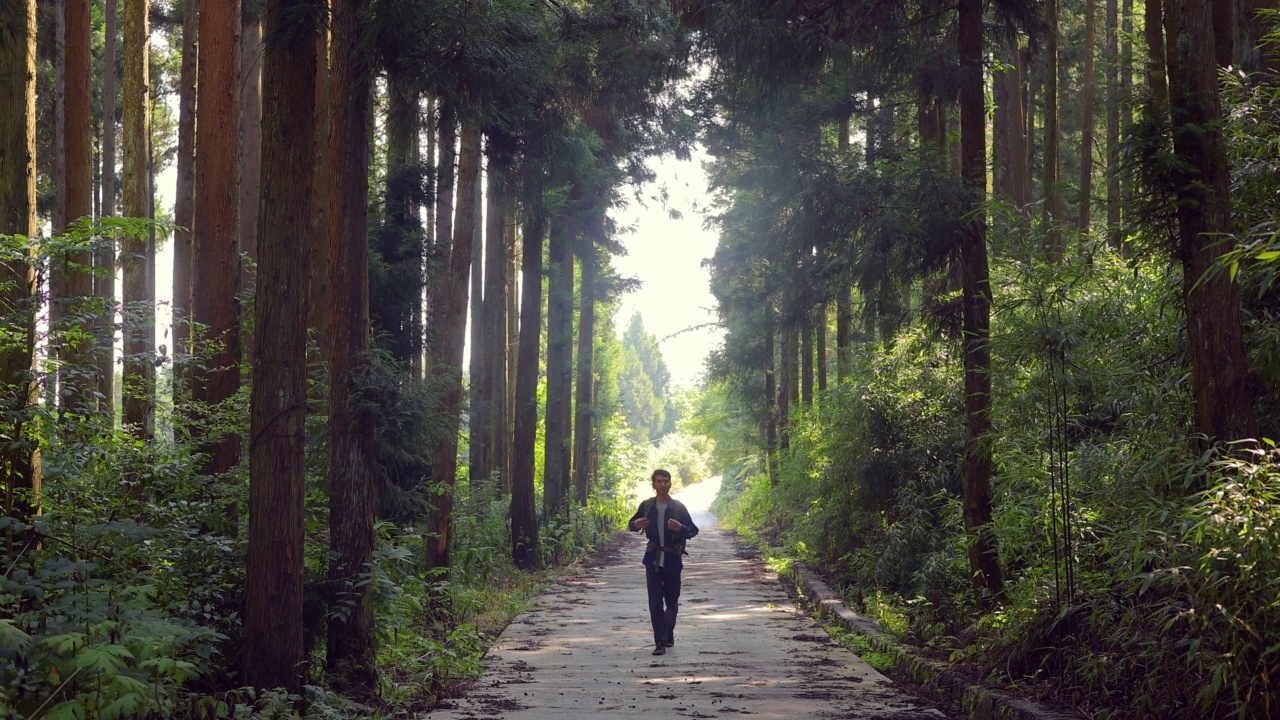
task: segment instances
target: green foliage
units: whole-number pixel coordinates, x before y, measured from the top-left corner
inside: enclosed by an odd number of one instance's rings
[[[5,689],[1,702],[17,717],[33,717],[42,710],[64,717],[123,717],[178,714],[186,702],[180,691],[185,683],[213,679],[226,636],[222,631],[239,603],[237,587],[244,581],[236,558],[243,553],[243,544],[222,536],[199,533],[192,520],[222,511],[197,502],[160,497],[143,501],[137,492],[120,492],[122,477],[143,478],[157,490],[189,481],[195,466],[191,454],[166,448],[145,449],[126,436],[96,433],[93,452],[76,454],[80,462],[46,466],[44,503],[48,511],[28,527],[11,518],[0,518],[0,525],[31,538],[9,562],[0,584],[0,607],[7,618],[0,656],[0,681]],[[74,446],[53,455],[65,460]]]
[[[1055,265],[1041,261],[1042,238],[1012,220],[1005,225],[997,208],[992,238],[1005,249],[991,269],[996,312],[992,338],[996,472],[994,529],[1009,579],[1008,599],[996,612],[975,619],[959,498],[960,362],[955,346],[930,334],[920,319],[883,344],[865,338],[853,348],[853,377],[791,417],[791,451],[783,460],[776,487],[761,473],[726,479],[717,508],[723,522],[781,557],[802,558],[828,570],[853,604],[863,603],[867,614],[892,618],[894,631],[906,639],[987,668],[994,681],[1041,682],[1103,716],[1270,717],[1279,568],[1275,564],[1277,457],[1274,449],[1214,459],[1189,454],[1190,400],[1176,278],[1169,278],[1159,263],[1127,263],[1106,247],[1082,243],[1082,255]],[[1070,446],[1071,539],[1078,594],[1058,600],[1064,565],[1060,523],[1055,538],[1047,461],[1051,379],[1065,396],[1065,431]],[[707,418],[723,417],[723,410],[704,400]],[[721,392],[721,402],[735,403],[733,392]],[[1051,367],[1049,354],[1066,358]]]
[[[639,443],[655,442],[674,429],[677,420],[669,393],[670,377],[655,337],[645,331],[639,313],[632,315],[622,341],[622,365],[618,377],[623,415],[635,441]]]

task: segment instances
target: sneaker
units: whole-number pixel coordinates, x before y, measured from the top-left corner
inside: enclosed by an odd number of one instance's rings
[[[660,644],[661,645],[657,645],[651,655],[659,656],[665,654],[665,646]]]

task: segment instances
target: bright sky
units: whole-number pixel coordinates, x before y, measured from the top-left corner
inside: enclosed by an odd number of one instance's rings
[[[613,260],[620,275],[641,280],[642,288],[622,298],[616,319],[617,333],[622,334],[634,312],[640,313],[647,331],[658,338],[662,354],[675,386],[694,387],[701,379],[707,354],[718,346],[723,335],[721,328],[704,326],[716,321],[714,298],[709,291],[709,274],[701,262],[714,254],[717,238],[716,231],[704,229],[704,215],[709,203],[706,178],[702,165],[707,155],[698,147],[691,161],[679,161],[670,156],[649,161],[658,179],[640,190],[644,205],[632,200],[629,207],[612,213],[619,226],[634,229],[620,237],[628,253]],[[667,194],[666,207],[658,197],[664,187]],[[681,219],[673,219],[668,210],[678,211]]]

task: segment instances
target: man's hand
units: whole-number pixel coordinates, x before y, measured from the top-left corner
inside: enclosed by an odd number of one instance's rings
[[[643,530],[647,528],[649,521],[647,517],[643,517],[635,520],[633,524],[636,530]]]
[[[683,528],[683,525],[678,521],[674,519],[669,519],[667,522],[668,529],[674,532],[679,531]]]

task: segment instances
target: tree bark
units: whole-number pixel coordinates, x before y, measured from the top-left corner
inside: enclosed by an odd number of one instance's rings
[[[487,402],[485,397],[487,370],[485,348],[488,339],[484,324],[484,249],[483,234],[477,233],[472,237],[471,256],[469,312],[470,322],[470,353],[468,371],[470,380],[468,398],[468,418],[469,444],[468,449],[469,479],[476,488],[487,478],[485,437]],[[496,212],[490,197],[490,212]],[[494,170],[491,164],[490,173]]]
[[[424,288],[422,294],[417,300],[416,331],[423,351],[415,358],[414,377],[423,378],[432,374],[431,359],[432,345],[431,336],[433,325],[431,318],[434,311],[430,301],[432,296],[432,283],[430,279],[438,275],[438,267],[432,260],[437,252],[437,240],[435,228],[436,215],[434,197],[430,194],[432,201],[425,204],[426,215],[423,234],[420,274]],[[437,152],[438,125],[435,100],[428,96],[425,107],[427,143],[422,161],[426,170],[432,174],[429,180],[431,189],[435,187],[434,180]]]
[[[1015,44],[1009,48],[1007,57],[1011,67],[1006,79],[1009,88],[1010,122],[1008,129],[1009,165],[1009,182],[1012,202],[1019,208],[1024,208],[1031,202],[1030,193],[1030,172],[1027,160],[1026,108],[1024,101],[1023,79],[1025,62],[1022,50]]]
[[[1047,0],[1049,24],[1045,62],[1044,173],[1044,186],[1045,202],[1044,221],[1048,228],[1048,246],[1045,253],[1051,262],[1061,262],[1065,255],[1064,239],[1057,226],[1062,220],[1062,199],[1059,184],[1059,152],[1060,146],[1059,121],[1059,0]]]
[[[332,64],[330,94],[330,120],[332,124],[332,162],[336,179],[331,185],[329,236],[330,256],[328,321],[331,373],[329,429],[330,435],[330,586],[344,611],[330,616],[326,671],[343,685],[371,693],[376,687],[376,660],[372,639],[374,616],[368,595],[374,540],[376,498],[373,423],[370,408],[359,400],[357,383],[368,373],[369,319],[367,207],[372,81],[372,68],[363,42],[366,30],[367,0],[332,0]]]
[[[513,174],[509,181],[511,189],[505,195],[502,209],[504,230],[506,296],[506,349],[504,362],[506,370],[505,383],[505,429],[499,449],[499,456],[502,473],[501,491],[504,496],[511,492],[511,475],[514,458],[514,426],[516,371],[519,342],[519,306],[520,300],[518,287],[519,267],[519,240],[516,225],[516,178]]]
[[[806,320],[800,328],[801,345],[800,354],[800,374],[801,378],[800,399],[802,404],[807,407],[811,407],[813,403],[814,381],[813,363],[814,343],[813,339],[814,331],[812,323]]]
[[[828,303],[824,301],[817,306],[818,320],[815,327],[815,336],[817,363],[817,389],[819,397],[824,396],[828,386],[827,363],[827,339]]]
[[[992,135],[992,186],[995,196],[1010,201],[1012,194],[1012,187],[1009,175],[1010,155],[1009,141],[1010,137],[1009,126],[1012,121],[1009,112],[1009,98],[1010,88],[1007,76],[1010,71],[1003,69],[993,70],[991,74],[993,103],[991,131]],[[1002,64],[1007,64],[1007,54],[1003,52],[999,57]]]
[[[237,256],[237,235],[239,227],[239,61],[241,14],[240,0],[200,0],[198,91],[199,121],[196,128],[196,155],[200,169],[196,176],[193,246],[192,320],[203,328],[192,336],[207,353],[207,359],[195,365],[192,375],[192,398],[201,413],[236,395],[240,385],[239,260]],[[229,471],[239,463],[239,438],[229,434],[220,436],[206,433],[202,448],[210,455],[203,472],[215,477]]]
[[[442,97],[439,102],[438,139],[439,160],[436,166],[435,229],[438,250],[435,257],[437,262],[444,264],[452,257],[452,244],[455,239],[453,231],[455,182],[458,157],[457,149],[458,131],[457,109],[453,102]],[[434,307],[444,302],[445,291],[442,283],[436,282],[429,286],[434,290],[429,304]],[[474,275],[474,256],[469,265]],[[472,343],[476,340],[473,326]],[[466,240],[470,249],[471,237]],[[437,341],[432,347],[439,346]],[[438,331],[433,327],[433,333]]]
[[[103,63],[101,156],[100,217],[116,216],[117,201],[116,173],[117,53],[118,15],[117,0],[106,0],[104,4],[105,19]],[[97,321],[95,337],[99,350],[97,376],[100,407],[109,418],[114,416],[114,339],[116,259],[114,246],[108,248],[105,244],[95,252],[94,293],[104,309]]]
[[[66,42],[62,47],[65,56],[66,90],[64,105],[65,125],[63,148],[65,155],[65,222],[69,225],[82,218],[92,219],[93,209],[91,105],[91,17],[89,0],[66,0],[65,15]],[[65,374],[60,378],[62,406],[77,412],[95,411],[99,407],[94,392],[97,388],[97,342],[80,341],[78,346],[63,345],[61,354],[64,362],[88,371],[88,376],[75,379]],[[61,262],[62,288],[61,298],[64,306],[73,314],[94,295],[92,252],[73,252]],[[66,232],[66,226],[54,230]]]
[[[194,212],[194,188],[197,64],[198,0],[185,0],[182,33],[182,56],[179,81],[179,113],[176,166],[176,195],[174,211],[174,257],[172,297],[171,303],[173,322],[174,391],[175,398],[184,392],[185,379],[189,377],[189,364],[191,352],[189,319],[191,309]]]
[[[1038,79],[1038,75],[1034,74],[1031,54],[1029,45],[1019,49],[1019,59],[1024,70],[1023,74],[1025,78],[1025,90],[1024,103],[1026,126],[1024,136],[1026,144],[1026,162],[1027,174],[1024,195],[1029,202],[1033,195],[1032,187],[1035,163],[1037,153],[1036,140],[1036,103]]]
[[[421,297],[421,226],[415,208],[419,174],[414,149],[414,139],[418,131],[418,94],[405,70],[393,62],[388,69],[386,129],[387,158],[386,162],[385,225],[377,240],[379,254],[387,270],[387,279],[377,290],[372,307],[375,330],[386,337],[392,357],[411,373],[414,358],[422,351],[415,325],[416,297]]]
[[[1280,49],[1273,44],[1261,45],[1261,41],[1268,28],[1259,13],[1260,10],[1274,10],[1278,7],[1276,0],[1233,0],[1235,6],[1234,11],[1233,65],[1249,75],[1261,72],[1271,74],[1280,70]]]
[[[136,437],[147,439],[153,437],[154,353],[154,302],[150,291],[151,275],[147,238],[125,237],[122,242],[124,325],[124,370],[122,378],[123,426]],[[123,193],[125,216],[150,217],[153,195],[151,185],[151,108],[149,62],[149,0],[125,0],[124,23],[124,152]]]
[[[313,147],[312,236],[318,238],[328,238],[330,217],[329,201],[335,191],[332,186],[337,180],[333,172],[333,126],[330,116],[332,104],[330,62],[331,58],[329,25],[326,21],[315,33],[316,51],[315,105],[315,127]],[[325,240],[313,244],[308,257],[308,310],[307,325],[313,336],[322,365],[329,361],[328,353],[331,345],[328,341],[329,269],[332,252],[329,242]],[[326,20],[330,17],[331,0],[319,0],[320,12]]]
[[[962,176],[976,208],[969,216],[962,235],[960,252],[962,285],[965,412],[966,428],[962,467],[964,525],[969,538],[969,559],[973,585],[981,607],[988,608],[1003,595],[1003,587],[996,539],[991,527],[992,511],[991,479],[993,464],[991,441],[991,361],[989,347],[991,301],[983,208],[986,194],[986,131],[982,76],[983,33],[981,0],[959,0],[960,98]]]
[[[513,562],[519,569],[537,568],[541,563],[535,503],[535,466],[534,449],[537,427],[537,391],[541,345],[540,339],[542,318],[542,257],[543,237],[546,232],[546,220],[537,201],[538,189],[525,193],[534,201],[526,204],[522,265],[520,337],[516,389],[514,450],[510,512]]]
[[[262,117],[263,113],[262,93],[263,87],[263,31],[261,15],[254,2],[243,2],[240,68],[240,98],[241,110],[239,134],[240,138],[239,155],[240,182],[239,195],[240,212],[238,234],[238,253],[240,257],[240,274],[239,285],[242,290],[253,287],[255,281],[251,266],[258,257],[258,243],[263,143]],[[254,343],[256,332],[242,335],[242,352],[244,362],[252,367],[254,360]]]
[[[491,475],[492,452],[489,443],[489,415],[490,405],[487,395],[488,387],[489,359],[486,354],[476,355],[486,348],[491,336],[486,330],[483,296],[485,292],[484,281],[485,245],[484,240],[485,228],[480,215],[481,211],[477,205],[475,226],[472,237],[471,308],[473,312],[471,326],[473,331],[469,369],[472,373],[470,389],[469,442],[469,479],[478,489]],[[483,173],[477,171],[475,178],[477,197],[482,193]]]
[[[1119,103],[1124,124],[1130,123],[1133,119],[1132,96],[1134,92],[1133,77],[1133,45],[1131,39],[1134,33],[1133,22],[1133,0],[1122,0],[1120,25],[1122,40],[1120,44],[1120,84]],[[1119,171],[1119,158],[1117,155],[1117,169],[1115,173],[1118,184],[1116,209],[1118,220],[1114,227],[1119,228],[1119,221],[1125,217],[1119,205],[1128,194],[1130,179],[1128,174],[1121,175]],[[1123,252],[1129,252],[1117,230],[1116,241]]]
[[[547,401],[544,446],[544,515],[548,522],[553,518],[566,518],[568,509],[571,453],[572,331],[573,269],[573,224],[576,219],[562,214],[552,222],[548,252],[547,367]],[[575,185],[570,197],[580,196],[580,189]]]
[[[472,477],[483,485],[472,485],[478,490],[483,486],[494,497],[500,496],[505,477],[510,471],[509,442],[506,437],[508,302],[506,210],[507,198],[511,191],[510,171],[512,147],[507,139],[491,138],[492,150],[489,176],[490,210],[484,241],[484,295],[482,309],[483,356],[480,376],[481,432],[472,435],[481,438],[482,454],[481,474]]]
[[[784,455],[790,448],[790,415],[792,403],[797,397],[797,366],[798,338],[795,326],[787,320],[781,332],[779,369],[780,373],[778,391],[778,426],[779,448]]]
[[[480,169],[481,155],[479,126],[474,121],[463,122],[459,163],[458,221],[449,251],[442,253],[445,265],[438,281],[443,291],[434,307],[433,325],[437,342],[432,369],[434,376],[448,378],[449,384],[441,411],[448,428],[439,438],[433,452],[432,478],[437,487],[430,517],[432,537],[428,544],[427,562],[428,568],[446,568],[450,566],[451,525],[454,490],[456,483],[462,388],[462,373],[467,307],[467,291],[471,262],[471,247],[475,209],[479,199],[474,180]]]
[[[1080,119],[1082,136],[1081,141],[1080,176],[1080,202],[1078,207],[1077,228],[1083,232],[1088,230],[1091,220],[1091,211],[1093,168],[1093,141],[1095,80],[1094,61],[1096,38],[1096,0],[1085,0],[1085,37],[1083,79],[1083,101]]]
[[[1168,88],[1166,76],[1166,51],[1164,35],[1164,0],[1145,0],[1144,33],[1148,51],[1147,78],[1151,99],[1158,113],[1168,100]]]
[[[590,496],[589,455],[595,424],[594,340],[595,330],[595,289],[599,246],[595,239],[604,239],[604,231],[602,210],[592,213],[589,230],[581,240],[581,282],[577,350],[577,376],[575,392],[575,413],[573,447],[573,481],[578,505],[585,507]]]
[[[1119,52],[1119,0],[1107,0],[1106,20],[1107,48],[1106,55],[1107,59],[1106,162],[1106,188],[1107,234],[1109,238],[1113,238],[1118,230],[1120,218],[1120,183],[1119,168],[1120,114],[1120,74],[1121,60]]]
[[[51,216],[53,233],[61,232],[67,225],[66,164],[66,63],[67,57],[64,51],[66,43],[66,12],[67,0],[52,0],[54,7],[54,40],[51,51],[54,58],[54,69],[55,77],[53,98],[55,127],[53,147],[54,156],[52,174],[55,187],[55,204]],[[50,270],[51,299],[63,294],[61,269],[55,262]],[[50,303],[51,324],[55,324],[58,317],[65,314],[61,303]]]
[[[65,146],[66,124],[66,54],[63,50],[66,38],[66,0],[50,0],[53,7],[53,42],[48,44],[54,70],[54,86],[52,97],[54,128],[52,147],[51,175],[55,191],[55,201],[51,216],[53,235],[61,232],[67,224],[66,150]],[[62,327],[66,314],[66,304],[61,300],[65,295],[65,275],[63,265],[58,258],[50,258],[48,271],[49,325],[51,330]],[[44,384],[45,405],[53,411],[60,403],[57,373],[52,371]],[[44,355],[51,359],[61,354],[60,344],[48,342]]]
[[[1213,1],[1211,17],[1214,39],[1215,59],[1220,68],[1228,68],[1233,64],[1235,32],[1237,27],[1236,14],[1239,3],[1235,0]]]
[[[850,356],[852,336],[852,306],[851,287],[841,272],[837,277],[836,302],[836,350],[837,384],[843,384],[851,379]],[[841,155],[846,155],[849,149],[850,131],[848,118],[842,118],[838,132],[838,149]],[[771,398],[774,392],[769,391]]]
[[[311,215],[315,128],[316,32],[321,19],[317,0],[269,0],[265,16],[265,34],[269,39],[263,49],[261,195],[254,333],[256,337],[250,410],[250,486],[248,543],[244,620],[244,680],[259,690],[280,687],[301,694],[305,671],[303,619],[304,563],[305,424],[307,400],[307,328],[304,322],[308,293],[308,255],[315,236]]]
[[[6,40],[0,43],[0,235],[36,236],[36,0],[0,0],[0,15],[8,23]],[[0,311],[11,331],[20,328],[27,338],[25,343],[10,347],[0,354],[0,388],[5,420],[4,433],[8,438],[0,452],[0,470],[3,474],[3,513],[24,523],[36,514],[41,488],[37,444],[26,436],[25,426],[30,422],[29,410],[35,403],[32,370],[36,324],[34,265],[22,261],[0,264]],[[5,556],[14,557],[14,533],[6,531]]]
[[[766,363],[765,370],[765,426],[767,466],[771,485],[776,486],[778,482],[778,420],[777,385],[775,371],[775,346],[774,331],[771,327],[764,334]]]
[[[1219,98],[1213,20],[1216,4],[1208,0],[1171,0],[1165,8],[1169,53],[1169,86],[1175,151],[1186,169],[1175,179],[1179,229],[1179,254],[1183,269],[1183,295],[1186,306],[1188,343],[1191,359],[1197,429],[1209,443],[1255,437],[1257,428],[1252,399],[1257,393],[1245,359],[1239,299],[1234,279],[1213,269],[1218,258],[1234,249],[1229,200],[1229,169],[1221,129],[1223,121]]]

